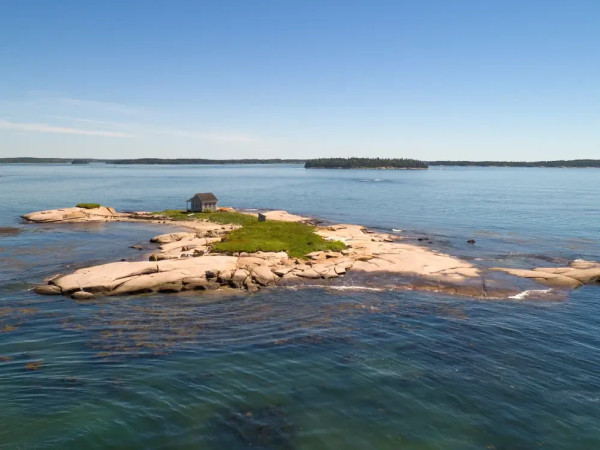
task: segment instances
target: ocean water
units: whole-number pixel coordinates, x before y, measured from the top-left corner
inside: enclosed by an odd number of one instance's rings
[[[416,292],[316,289],[271,289],[248,295],[163,294],[99,299],[89,302],[35,295],[29,289],[44,278],[91,264],[139,257],[139,251],[129,248],[171,228],[137,224],[63,225],[21,223],[20,214],[94,201],[123,210],[155,210],[181,207],[194,192],[214,191],[222,204],[245,208],[283,209],[333,222],[355,223],[401,234],[412,240],[427,236],[435,247],[485,266],[499,265],[519,267],[563,264],[577,258],[600,260],[600,171],[592,169],[478,168],[432,168],[426,171],[370,171],[306,170],[299,166],[116,166],[94,165],[0,165],[0,448],[100,448],[429,449],[600,448],[600,286],[585,286],[559,302],[522,299],[487,301]]]

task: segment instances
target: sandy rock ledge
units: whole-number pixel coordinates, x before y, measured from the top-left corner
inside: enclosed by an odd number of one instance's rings
[[[461,259],[424,246],[408,243],[399,236],[372,231],[358,225],[341,224],[317,227],[315,231],[325,239],[342,241],[348,247],[340,252],[324,251],[310,253],[303,259],[290,258],[285,252],[263,252],[228,255],[212,253],[212,245],[238,226],[199,221],[169,222],[187,231],[157,235],[150,241],[159,245],[154,252],[146,256],[147,261],[117,262],[88,267],[51,279],[47,284],[35,286],[34,291],[43,295],[68,295],[80,300],[90,299],[98,295],[108,296],[155,292],[176,292],[196,290],[239,289],[251,292],[274,285],[327,285],[334,279],[347,276],[373,287],[389,289],[407,289],[442,292],[450,294],[481,298],[507,298],[521,291],[517,285],[491,279],[491,274],[500,272],[555,288],[569,289],[600,282],[600,263],[577,260],[567,267],[533,268],[529,270],[506,268],[483,269]],[[145,213],[117,213],[113,208],[101,207],[94,209],[70,208],[33,213],[23,216],[27,220],[37,222],[143,221],[152,223]],[[296,216],[280,210],[267,213],[268,220],[307,221],[306,217]]]

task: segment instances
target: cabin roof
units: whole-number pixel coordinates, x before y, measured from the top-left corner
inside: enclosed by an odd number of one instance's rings
[[[190,202],[195,199],[199,199],[203,202],[217,202],[218,200],[214,194],[212,193],[197,193],[192,197],[186,201]]]

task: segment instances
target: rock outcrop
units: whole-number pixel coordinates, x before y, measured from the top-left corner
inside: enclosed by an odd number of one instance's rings
[[[115,220],[126,217],[128,214],[118,213],[112,208],[102,206],[97,208],[88,209],[76,207],[52,210],[48,210],[36,212],[24,215],[23,218],[29,221],[40,223],[57,222],[84,222],[103,221],[103,222]]]
[[[262,252],[227,255],[212,253],[212,245],[238,226],[199,221],[170,222],[188,230],[160,235],[150,240],[159,246],[144,261],[118,262],[89,267],[52,279],[45,285],[35,286],[35,292],[46,295],[64,294],[79,299],[90,299],[97,295],[126,295],[148,292],[176,292],[194,290],[210,290],[222,288],[243,289],[252,292],[265,287],[276,285],[324,284],[348,274],[376,287],[446,292],[453,295],[506,298],[520,291],[516,286],[500,285],[489,277],[490,273],[501,272],[554,287],[569,289],[600,281],[600,263],[577,260],[568,267],[533,268],[529,270],[506,268],[481,269],[471,263],[424,246],[408,243],[396,235],[376,232],[357,225],[337,225],[317,227],[315,232],[326,239],[345,242],[347,248],[339,252],[321,251],[309,253],[304,259],[289,258],[285,252]],[[27,214],[24,218],[36,222],[137,221],[141,213],[117,213],[112,208],[102,207],[94,209],[71,208]],[[291,215],[282,210],[265,213],[267,220],[307,221],[305,217]]]
[[[585,284],[593,284],[600,283],[600,263],[581,260],[574,260],[569,267],[558,267],[536,268],[530,270],[522,269],[500,268],[494,268],[493,270],[501,271],[515,276],[532,279],[537,282],[550,286],[569,288],[577,288]]]

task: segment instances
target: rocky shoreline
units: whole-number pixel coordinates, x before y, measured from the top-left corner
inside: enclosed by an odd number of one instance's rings
[[[348,248],[339,252],[325,251],[309,253],[304,259],[291,258],[284,252],[235,253],[230,255],[213,253],[211,246],[240,225],[222,224],[198,220],[174,221],[146,212],[118,212],[108,206],[93,209],[71,208],[36,212],[22,216],[26,221],[40,223],[122,222],[167,223],[188,230],[155,236],[151,241],[159,245],[155,251],[146,256],[146,261],[115,262],[79,269],[72,273],[55,277],[33,289],[40,294],[67,295],[80,300],[103,296],[126,295],[155,292],[177,292],[195,290],[241,289],[252,292],[268,286],[300,286],[317,282],[326,285],[341,277],[357,277],[378,288],[435,291],[478,298],[508,298],[522,291],[518,284],[494,276],[495,273],[562,289],[573,289],[585,284],[599,283],[600,277],[600,263],[575,260],[569,267],[535,268],[529,270],[502,268],[483,269],[459,258],[435,251],[427,247],[409,243],[399,236],[370,230],[358,225],[340,224],[316,227],[315,232],[328,240],[343,241]],[[268,220],[310,222],[309,218],[298,216],[282,211],[263,212]]]

